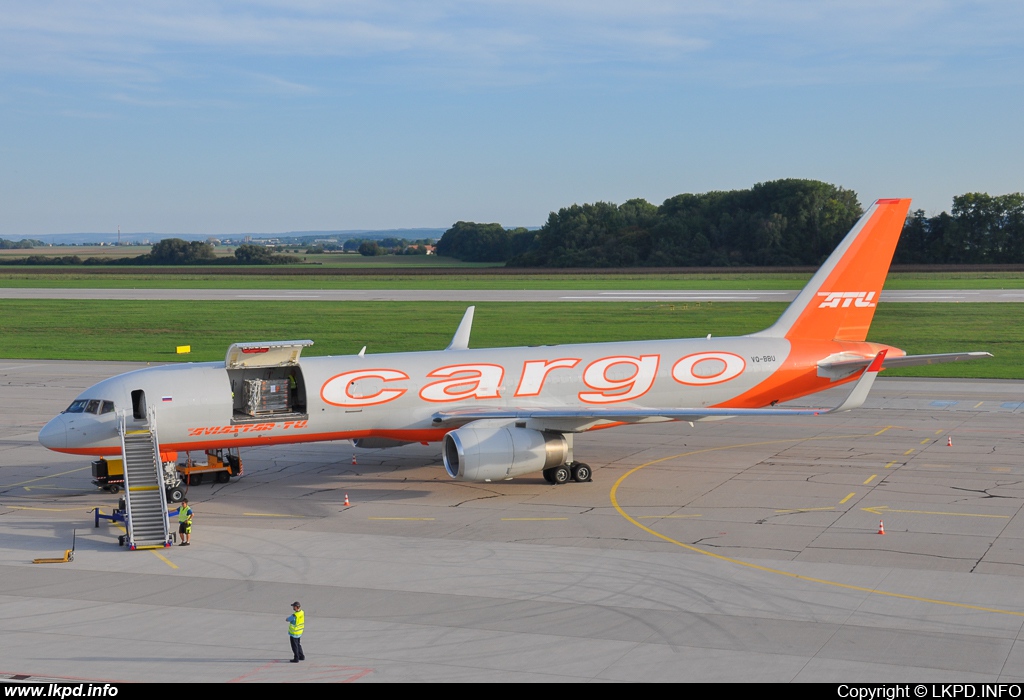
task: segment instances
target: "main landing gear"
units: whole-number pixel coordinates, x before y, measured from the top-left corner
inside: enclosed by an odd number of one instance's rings
[[[547,469],[542,472],[544,479],[551,484],[562,484],[566,483],[571,479],[577,482],[590,482],[592,479],[592,472],[591,468],[588,464],[577,462],[570,463]]]

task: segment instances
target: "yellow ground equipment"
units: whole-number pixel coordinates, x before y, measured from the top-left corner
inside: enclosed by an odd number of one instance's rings
[[[124,477],[123,462],[121,458],[109,458],[101,457],[100,459],[92,462],[92,473],[94,485],[102,489],[115,494],[121,491],[124,486]]]
[[[101,489],[113,494],[119,493],[124,487],[124,470],[122,457],[102,457],[91,463],[93,479],[92,483]],[[174,462],[164,463],[164,471],[163,476],[166,499],[169,503],[178,503],[184,498],[185,491],[182,479],[174,468]]]
[[[33,564],[60,563],[67,563],[73,561],[75,549],[76,530],[73,530],[73,537],[72,548],[65,551],[63,558],[37,558],[33,560]]]
[[[206,481],[215,481],[219,483],[227,483],[231,478],[242,474],[242,464],[237,449],[230,448],[206,451],[206,463],[193,462],[190,453],[185,463],[179,463],[176,469],[186,483],[190,486],[200,484]]]

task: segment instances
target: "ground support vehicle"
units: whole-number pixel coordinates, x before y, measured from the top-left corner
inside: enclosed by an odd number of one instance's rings
[[[109,458],[101,457],[100,459],[92,462],[91,469],[93,479],[92,483],[101,489],[113,494],[119,493],[124,487],[124,480],[123,461],[119,458]]]
[[[119,493],[124,487],[124,471],[122,458],[102,458],[92,462],[93,484],[101,489],[113,494]],[[167,502],[177,503],[184,499],[185,492],[184,483],[175,468],[175,462],[165,462],[163,470],[163,479]]]
[[[223,449],[207,450],[205,454],[207,459],[205,463],[194,462],[189,454],[185,463],[178,463],[176,470],[182,480],[190,486],[198,485],[206,481],[214,481],[218,483],[227,483],[231,477],[241,476],[243,469],[237,449],[229,448]]]

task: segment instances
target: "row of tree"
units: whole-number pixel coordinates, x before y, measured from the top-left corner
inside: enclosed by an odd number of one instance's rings
[[[32,239],[22,239],[19,241],[14,241],[0,238],[0,249],[30,249],[37,245],[43,245],[42,242]]]
[[[788,179],[762,183],[746,190],[677,195],[656,206],[640,198],[618,205],[606,202],[569,206],[551,214],[540,230],[505,229],[499,224],[457,223],[438,241],[438,254],[475,262],[504,262],[511,267],[561,267],[818,266],[864,212],[854,191],[812,180]],[[930,264],[1024,263],[1024,194],[997,196],[970,193],[954,198],[953,211],[929,218],[919,210],[908,218],[894,259],[897,263]]]
[[[299,257],[276,254],[272,248],[254,244],[242,244],[235,249],[233,258],[216,257],[213,246],[208,243],[199,241],[187,241],[176,238],[166,238],[153,245],[149,253],[134,257],[112,258],[91,257],[83,260],[78,256],[55,256],[33,255],[23,260],[13,259],[3,264],[54,265],[176,265],[233,264],[256,265],[297,263],[301,261]]]
[[[153,245],[150,253],[133,258],[124,258],[112,262],[112,264],[176,265],[223,264],[232,261],[216,257],[212,244],[201,241],[187,241],[176,238],[166,238]],[[234,262],[238,264],[255,265],[300,263],[300,258],[275,253],[274,249],[259,245],[246,243],[238,246],[234,252]]]
[[[907,264],[1024,264],[1024,194],[1018,193],[996,196],[980,193],[970,193],[954,197],[952,211],[928,218],[922,210],[916,210],[906,222],[893,262]]]
[[[355,238],[348,239],[344,242],[325,242],[317,243],[306,248],[305,253],[310,254],[317,254],[337,252],[353,253],[357,252],[366,256],[386,255],[390,254],[403,255],[427,255],[427,246],[435,244],[433,239],[418,239],[412,240],[396,237],[387,237],[379,239]]]
[[[540,230],[508,229],[496,223],[457,222],[437,243],[437,254],[472,262],[504,262],[511,267],[633,267],[818,266],[863,213],[855,192],[814,180],[788,179],[758,184],[747,190],[676,195],[658,206],[637,198],[618,205],[606,202],[574,205],[552,212]],[[954,198],[952,212],[928,217],[920,209],[907,218],[893,262],[905,264],[1024,264],[1024,193],[995,196],[972,192]],[[10,264],[183,265],[224,264],[230,260],[217,258],[210,243],[172,238],[160,240],[148,254],[120,259],[34,256]],[[370,256],[388,254],[426,254],[428,240],[409,241],[396,238],[379,240],[351,239],[343,245],[309,249],[307,253],[342,248]],[[235,249],[233,262],[240,264],[276,264],[301,262],[298,257],[276,254],[272,248],[245,243]],[[0,247],[32,248],[31,241],[0,241]]]
[[[360,255],[371,257],[385,255],[427,255],[429,243],[425,241],[421,243],[409,243],[403,239],[398,244],[388,246],[387,242],[395,239],[384,239],[383,241],[371,240],[362,240],[356,249]]]
[[[472,262],[505,262],[519,255],[526,253],[534,243],[537,233],[524,228],[505,229],[498,223],[482,224],[460,221],[444,233],[437,245],[437,254]]]
[[[854,192],[822,182],[790,179],[759,184],[747,190],[678,195],[657,206],[638,198],[619,205],[607,202],[573,205],[551,213],[540,230],[504,229],[498,224],[460,222],[447,231],[438,243],[438,253],[470,261],[504,261],[511,267],[580,267],[786,265],[816,265],[828,254],[863,212]]]

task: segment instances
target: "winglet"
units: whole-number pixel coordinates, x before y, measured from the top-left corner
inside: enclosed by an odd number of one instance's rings
[[[460,324],[454,335],[452,340],[446,350],[463,350],[468,349],[469,340],[474,316],[475,306],[468,307]]]
[[[866,399],[876,377],[882,366],[887,350],[882,350],[875,357],[869,366],[865,369],[849,395],[841,405],[833,409],[826,411],[826,413],[834,413],[846,411],[861,407]]]

